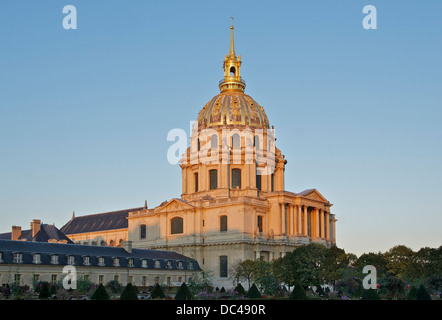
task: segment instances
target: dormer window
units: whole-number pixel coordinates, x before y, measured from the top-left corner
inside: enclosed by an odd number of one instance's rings
[[[54,254],[52,255],[51,256],[51,264],[58,264],[59,260],[59,259],[58,255]]]
[[[183,269],[183,262],[182,261],[178,261],[177,264],[177,268],[179,269]]]
[[[36,264],[40,264],[41,262],[41,255],[37,253],[35,254],[33,254],[33,263]]]
[[[131,258],[129,258],[128,261],[128,265],[129,267],[133,267],[134,265],[134,260]]]
[[[75,263],[75,257],[73,255],[69,255],[68,257],[67,255],[67,264],[70,265],[74,265]]]
[[[167,261],[166,264],[167,269],[172,269],[172,262],[171,261]]]
[[[105,261],[104,257],[98,257],[98,265],[100,266],[104,266],[105,265]]]
[[[84,256],[83,259],[83,265],[88,266],[90,265],[90,257],[88,256]]]
[[[13,256],[13,263],[22,263],[23,261],[23,254],[21,253],[14,253]]]
[[[119,267],[120,266],[119,259],[120,258],[114,258],[113,261],[113,266],[115,267]]]
[[[160,268],[161,267],[160,262],[159,260],[155,260],[154,265],[155,268]]]
[[[147,261],[148,263],[147,259],[142,259],[142,265],[141,263],[142,268],[147,268],[148,266],[148,265]]]

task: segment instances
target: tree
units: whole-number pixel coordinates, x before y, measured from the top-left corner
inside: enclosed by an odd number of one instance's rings
[[[415,254],[413,250],[403,245],[395,246],[385,253],[385,257],[387,261],[387,271],[401,279],[404,277],[406,270],[408,266],[412,261],[414,254]]]
[[[307,245],[301,246],[297,248],[291,253],[289,253],[290,257],[291,268],[290,272],[293,274],[293,278],[300,282],[301,286],[307,286],[314,285],[318,283],[324,283],[324,279],[321,275],[320,270],[324,267],[325,257],[327,250],[325,246],[318,244],[311,243]]]
[[[387,260],[384,254],[380,252],[376,253],[370,252],[369,253],[365,253],[360,256],[356,261],[355,263],[355,267],[357,268],[358,273],[362,273],[363,268],[368,265],[373,265],[376,269],[377,277],[384,277],[387,272]]]
[[[390,275],[385,278],[385,286],[394,300],[397,300],[399,296],[403,295],[404,293],[405,283],[399,278],[395,276],[391,275]]]
[[[185,283],[183,282],[175,296],[175,300],[192,300],[193,298],[193,297],[189,289]]]
[[[300,283],[298,282],[296,282],[293,290],[289,296],[289,299],[296,300],[307,300],[308,298],[304,289]]]
[[[250,290],[250,285],[256,272],[257,272],[257,269],[255,261],[251,260],[246,260],[242,261],[237,261],[234,265],[231,270],[232,277],[238,282],[243,281],[247,281],[249,290]]]
[[[417,298],[417,288],[413,285],[410,289],[406,297],[409,300],[416,300]]]
[[[151,299],[164,299],[165,297],[165,295],[160,285],[157,283],[154,289],[151,294]]]
[[[51,296],[50,292],[49,283],[47,282],[41,282],[40,285],[39,299],[46,299],[50,297]]]
[[[319,272],[319,278],[322,278],[325,282],[329,283],[334,284],[341,278],[343,270],[348,267],[351,262],[356,260],[356,256],[353,254],[346,254],[344,250],[334,245],[325,251],[323,265]]]
[[[234,291],[241,295],[245,296],[246,294],[246,292],[244,288],[241,284],[242,283],[238,283],[236,287],[235,286]]]
[[[138,300],[137,291],[135,287],[129,282],[124,289],[119,299],[120,300]]]
[[[257,299],[262,298],[261,294],[255,284],[253,283],[250,289],[247,294],[247,297],[251,299]]]
[[[417,290],[416,297],[417,300],[431,300],[431,297],[423,285],[421,284]]]
[[[109,300],[110,298],[110,297],[105,288],[102,284],[99,284],[99,285],[94,292],[91,297],[91,300]]]

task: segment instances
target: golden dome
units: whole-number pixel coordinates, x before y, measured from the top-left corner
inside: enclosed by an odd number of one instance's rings
[[[262,106],[261,106],[248,95],[240,91],[232,90],[230,91],[224,91],[211,99],[198,114],[198,127],[200,128],[224,125],[243,125],[258,128],[269,128],[269,122]]]
[[[268,119],[262,107],[248,95],[244,93],[245,83],[240,74],[240,69],[242,62],[240,56],[236,56],[234,48],[233,33],[233,24],[230,28],[231,32],[229,53],[225,58],[223,63],[224,77],[219,83],[220,94],[211,99],[198,114],[198,127],[201,128],[225,125],[243,125],[258,128],[270,128]]]

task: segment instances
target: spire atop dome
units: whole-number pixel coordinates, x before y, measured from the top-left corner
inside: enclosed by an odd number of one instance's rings
[[[235,57],[234,42],[234,37],[233,32],[234,28],[233,23],[233,16],[230,18],[232,19],[232,23],[230,27],[231,32],[230,39],[230,45],[229,56],[231,57]]]
[[[245,81],[240,77],[241,56],[236,57],[234,47],[234,40],[233,29],[234,31],[233,22],[233,17],[231,17],[232,21],[230,28],[230,43],[229,54],[225,55],[225,60],[223,61],[224,77],[219,83],[219,88],[221,92],[232,90],[244,92],[245,86]]]

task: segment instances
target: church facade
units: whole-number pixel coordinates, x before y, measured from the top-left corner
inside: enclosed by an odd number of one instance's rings
[[[212,275],[215,286],[229,288],[235,286],[229,274],[236,262],[248,259],[262,259],[269,261],[283,256],[298,246],[314,242],[330,246],[336,242],[335,216],[331,212],[332,204],[315,189],[310,189],[297,193],[285,190],[284,177],[286,159],[275,143],[274,131],[263,108],[251,97],[244,93],[246,85],[241,76],[241,57],[235,54],[233,32],[231,25],[230,47],[223,63],[224,77],[219,83],[220,93],[211,99],[200,111],[192,132],[190,145],[180,161],[182,173],[182,195],[153,208],[144,207],[127,213],[127,239],[132,243],[134,248],[170,250],[197,260],[201,268]]]

